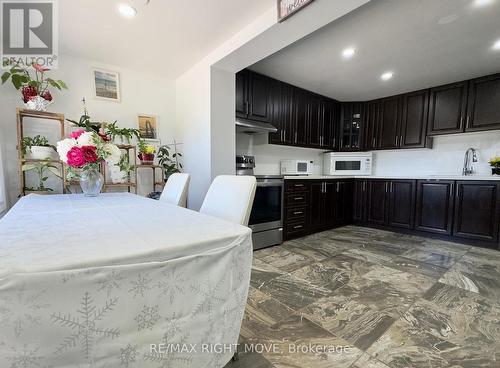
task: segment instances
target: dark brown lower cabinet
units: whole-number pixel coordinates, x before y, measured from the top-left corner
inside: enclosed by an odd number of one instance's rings
[[[284,238],[289,239],[355,222],[389,229],[405,231],[418,230],[419,234],[426,233],[433,233],[445,236],[451,240],[460,240],[483,246],[498,248],[500,213],[500,182],[467,180],[458,181],[448,180],[350,179],[333,179],[329,180],[285,180],[285,211]]]
[[[353,184],[353,200],[352,215],[353,221],[357,222],[361,222],[365,221],[365,215],[366,213],[365,208],[366,198],[367,180],[355,180]]]
[[[409,229],[414,229],[415,190],[416,182],[415,180],[391,180],[389,183],[389,205],[388,222],[389,226],[398,227]]]
[[[387,194],[389,182],[385,180],[368,180],[367,185],[367,192],[366,203],[367,207],[366,209],[367,213],[366,218],[367,222],[372,224],[379,225],[383,225],[387,224]]]
[[[498,236],[499,211],[500,209],[499,184],[496,182],[472,181],[456,181],[455,214],[453,236],[489,241],[498,241]]]
[[[454,181],[436,181],[418,180],[417,185],[416,216],[415,227],[417,230],[447,235],[451,235],[452,231],[454,190]]]

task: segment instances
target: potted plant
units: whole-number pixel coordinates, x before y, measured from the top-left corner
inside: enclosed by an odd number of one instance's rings
[[[113,183],[123,183],[130,180],[130,172],[134,170],[135,166],[130,163],[128,154],[126,153],[122,155],[118,164],[109,166],[110,175]]]
[[[20,90],[22,94],[22,99],[27,109],[39,111],[46,111],[47,107],[53,100],[49,87],[57,88],[58,90],[67,89],[66,84],[61,80],[55,80],[51,78],[47,78],[45,73],[50,70],[38,64],[34,63],[26,67],[22,66],[18,63],[12,65],[9,61],[3,63],[3,67],[12,66],[9,70],[3,73],[1,79],[3,85],[10,79],[15,89]],[[34,77],[33,78],[28,70],[31,66],[35,72]]]
[[[165,182],[169,177],[170,175],[181,172],[183,165],[179,162],[179,158],[183,155],[177,151],[175,140],[173,145],[172,145],[162,145],[158,150],[158,159],[159,165],[163,168],[165,176]],[[172,154],[170,151],[172,148],[172,146],[174,147],[174,151]]]
[[[124,128],[120,128],[116,125],[116,121],[106,125],[104,133],[109,136],[112,141],[116,144],[130,144],[134,136],[140,141],[140,134],[138,129]]]
[[[92,131],[99,134],[100,133],[101,123],[91,121],[89,115],[83,114],[78,121],[70,119],[66,119],[66,120],[74,125],[79,128],[84,130],[88,132],[92,132]]]
[[[139,140],[138,145],[139,152],[138,157],[140,160],[142,165],[152,165],[155,157],[156,148],[152,145],[148,145],[144,140]]]
[[[491,167],[492,171],[492,175],[500,175],[500,157],[495,157],[491,159],[490,159],[489,163]]]
[[[38,185],[36,188],[30,187],[25,189],[24,187],[25,193],[46,194],[53,191],[53,189],[45,187],[45,182],[50,177],[46,174],[50,173],[59,178],[63,178],[62,177],[60,170],[49,161],[37,163],[27,163],[22,166],[22,170],[25,172],[33,171],[36,173],[38,180]]]
[[[26,156],[29,151],[30,157],[32,159],[44,160],[53,158],[53,154],[55,151],[55,146],[50,144],[49,143],[47,138],[41,135],[37,135],[34,137],[24,137],[22,140],[22,150],[23,156]]]

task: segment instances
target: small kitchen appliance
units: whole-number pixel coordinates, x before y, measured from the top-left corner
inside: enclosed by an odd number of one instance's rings
[[[280,162],[281,172],[282,175],[308,175],[312,174],[313,166],[314,162],[305,160],[283,160]]]
[[[324,160],[323,173],[326,175],[332,175],[336,176],[341,175],[371,175],[372,173],[373,156],[371,152],[328,152],[324,154]]]

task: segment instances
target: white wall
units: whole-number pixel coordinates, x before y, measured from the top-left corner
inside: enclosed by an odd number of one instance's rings
[[[49,111],[63,113],[68,118],[78,120],[82,113],[82,97],[86,98],[88,111],[94,121],[118,121],[119,127],[137,127],[137,114],[154,114],[158,116],[158,124],[159,136],[162,142],[170,142],[174,138],[173,133],[175,101],[175,91],[174,82],[162,79],[156,75],[133,71],[88,60],[60,54],[59,69],[52,71],[50,75],[66,82],[69,89],[60,93],[54,92],[55,102],[49,107]],[[7,190],[10,206],[14,203],[18,194],[18,176],[16,142],[17,137],[15,112],[16,106],[23,107],[19,92],[10,85],[0,86],[0,142],[4,147],[4,160],[7,183]],[[94,99],[93,92],[92,68],[95,67],[116,71],[120,72],[121,96],[121,102],[111,102]],[[144,173],[139,180],[142,184],[139,189],[140,194],[145,194],[152,190],[150,175]],[[42,130],[32,131],[32,134],[45,134],[55,140],[57,135],[43,125]]]
[[[461,175],[463,164],[464,154],[468,147],[472,147],[478,150],[478,162],[473,165],[477,174],[487,175],[492,173],[487,161],[492,157],[500,155],[500,131],[469,133],[457,135],[441,136],[435,137],[433,149],[421,149],[374,151],[374,160],[373,175],[400,175],[404,176],[419,175]],[[256,157],[256,174],[278,174],[280,169],[279,162],[283,159],[299,159],[314,160],[319,166],[317,173],[322,172],[322,150],[271,145],[267,144],[267,135],[250,136],[245,134],[237,134],[237,141],[236,148],[237,154],[248,154]]]

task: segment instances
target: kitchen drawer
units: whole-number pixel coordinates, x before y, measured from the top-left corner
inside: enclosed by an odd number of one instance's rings
[[[286,192],[297,192],[308,191],[309,189],[309,183],[307,182],[302,181],[298,181],[294,179],[294,180],[285,181],[285,188]]]
[[[286,194],[285,201],[285,206],[286,208],[290,207],[305,206],[309,204],[309,193],[307,192],[295,192],[290,194]]]
[[[285,225],[285,229],[286,239],[289,239],[293,237],[299,236],[303,234],[306,234],[308,230],[307,227],[305,220],[304,221],[300,221]]]
[[[307,207],[295,207],[293,208],[287,208],[285,214],[285,216],[286,222],[290,222],[305,221],[307,214]]]

